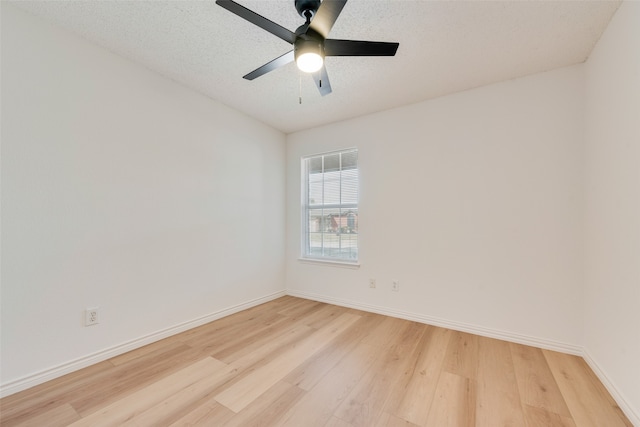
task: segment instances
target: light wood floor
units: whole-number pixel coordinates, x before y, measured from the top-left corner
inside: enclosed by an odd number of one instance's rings
[[[100,363],[1,400],[1,426],[189,426],[367,426],[492,426],[592,426],[603,427],[632,426],[582,358],[293,297],[285,297],[219,320]]]

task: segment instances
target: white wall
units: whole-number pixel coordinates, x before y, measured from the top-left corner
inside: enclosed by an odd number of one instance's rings
[[[624,2],[586,65],[549,72],[290,135],[286,155],[286,281],[288,292],[445,324],[572,351],[584,345],[587,358],[637,424],[640,402],[640,158],[640,3]],[[285,135],[2,3],[2,317],[0,382],[5,386],[101,351],[283,291]],[[299,263],[300,215],[300,156],[353,146],[359,147],[361,171],[361,267],[356,270]],[[101,324],[90,328],[81,326],[84,307],[101,306]],[[400,279],[401,292],[390,292],[390,280]],[[378,280],[377,290],[367,288],[370,276]]]
[[[628,409],[634,408],[635,423],[640,426],[640,2],[623,2],[586,64],[586,243],[585,346],[587,358],[618,391],[618,402]]]
[[[285,135],[258,122],[7,5],[2,5],[2,312],[1,382],[5,385],[83,357],[240,305],[284,291],[284,237]],[[83,309],[99,305],[102,323],[91,327],[83,327]]]
[[[505,82],[425,102],[289,135],[287,139],[287,247],[286,268],[287,288],[290,293],[351,305],[512,339],[578,352],[582,343],[583,173],[583,67],[577,66]],[[358,147],[361,172],[360,235],[361,267],[356,270],[300,263],[297,259],[300,254],[300,156],[353,146]],[[400,293],[390,291],[391,279],[400,280]],[[377,290],[369,289],[368,278],[377,278]]]

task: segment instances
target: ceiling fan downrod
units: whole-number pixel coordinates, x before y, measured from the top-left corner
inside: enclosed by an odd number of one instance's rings
[[[296,10],[297,10],[300,16],[306,19],[306,23],[309,24],[311,20],[320,6],[321,2],[320,0],[295,0],[294,2]]]

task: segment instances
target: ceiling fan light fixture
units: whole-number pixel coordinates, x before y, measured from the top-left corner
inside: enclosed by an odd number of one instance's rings
[[[323,65],[323,60],[322,56],[317,53],[313,52],[307,52],[299,55],[296,61],[298,68],[302,71],[308,73],[312,73],[317,71],[321,69]]]
[[[322,68],[324,61],[324,54],[322,44],[319,40],[307,39],[301,37],[296,40],[294,47],[294,53],[296,64],[301,71],[308,73],[314,73]]]

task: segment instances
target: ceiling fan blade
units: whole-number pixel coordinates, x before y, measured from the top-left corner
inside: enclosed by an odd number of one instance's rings
[[[310,24],[310,28],[319,33],[325,40],[333,26],[347,1],[348,0],[323,0],[320,6],[316,12]]]
[[[321,95],[324,96],[332,92],[331,86],[326,69],[324,64],[321,69],[313,74],[314,81],[319,90]]]
[[[294,54],[293,50],[269,62],[260,67],[244,76],[242,77],[248,80],[252,80],[263,75],[280,67],[294,61]]]
[[[326,39],[324,45],[325,56],[395,56],[399,43],[350,40]]]
[[[271,33],[292,45],[295,41],[296,35],[289,30],[269,20],[239,4],[231,0],[216,0],[216,4],[224,8],[242,18]]]

